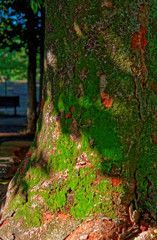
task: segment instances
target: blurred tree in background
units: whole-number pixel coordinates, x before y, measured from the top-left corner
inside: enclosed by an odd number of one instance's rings
[[[40,52],[40,82],[42,87],[43,70],[44,66],[43,67],[44,37],[44,7],[41,8],[41,11],[38,11],[39,6],[35,7],[37,6],[32,1],[30,2],[26,0],[24,1],[19,0],[9,1],[0,1],[0,47],[4,49],[7,47],[7,50],[11,52],[14,50],[19,51],[23,47],[25,48],[28,56],[28,66],[27,70],[28,88],[28,107],[27,109],[28,131],[34,131],[36,124],[36,80],[37,58],[37,53]]]

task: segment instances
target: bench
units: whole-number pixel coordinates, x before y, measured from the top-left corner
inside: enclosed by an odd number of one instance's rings
[[[14,107],[14,113],[16,116],[16,107],[19,106],[20,106],[19,101],[19,96],[0,96],[0,105],[1,109],[3,107],[7,107],[9,108]]]

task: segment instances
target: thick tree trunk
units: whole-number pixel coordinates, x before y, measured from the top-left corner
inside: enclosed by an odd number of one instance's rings
[[[27,23],[28,33],[28,37],[27,42],[28,40],[28,54],[29,58],[28,63],[28,97],[27,116],[27,120],[28,124],[27,127],[28,131],[35,131],[36,127],[36,84],[36,62],[37,46],[37,42],[35,28],[35,16],[31,8],[29,8],[27,14]]]
[[[45,45],[47,58],[41,105],[41,110],[37,126],[36,137],[32,146],[15,177],[13,192],[15,197],[12,203],[16,213],[12,225],[18,216],[25,216],[24,224],[32,229],[33,233],[41,231],[40,238],[65,240],[80,239],[133,239],[141,231],[147,230],[148,226],[153,226],[155,219],[155,189],[156,145],[157,141],[156,132],[156,90],[157,86],[154,73],[157,60],[157,54],[153,50],[156,43],[154,39],[155,34],[147,13],[153,18],[154,7],[151,1],[140,2],[134,1],[116,1],[100,0],[91,1],[85,0],[73,0],[69,1],[47,0],[46,11],[46,34]],[[89,219],[78,227],[80,220]],[[148,232],[147,239],[152,235],[156,232]],[[22,224],[22,217],[19,217],[19,223]],[[4,220],[7,213],[5,209]],[[30,227],[36,226],[36,230]]]

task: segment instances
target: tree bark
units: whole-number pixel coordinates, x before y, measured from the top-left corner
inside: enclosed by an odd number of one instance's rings
[[[36,64],[37,46],[37,42],[35,26],[35,16],[31,8],[28,8],[27,15],[27,28],[28,33],[27,37],[28,51],[28,83],[27,81],[28,87],[28,97],[27,116],[27,121],[28,123],[27,128],[29,132],[35,131],[36,127],[36,83]]]
[[[13,191],[15,197],[14,204],[22,216],[25,214],[25,226],[41,226],[45,223],[49,232],[40,235],[41,239],[48,236],[54,239],[117,239],[133,239],[140,232],[155,224],[155,198],[156,192],[155,188],[156,146],[156,90],[157,86],[154,74],[154,65],[157,61],[157,55],[153,50],[156,44],[154,38],[155,32],[148,20],[150,15],[153,19],[154,6],[150,1],[146,1],[141,4],[134,1],[116,1],[100,0],[93,1],[83,0],[62,1],[54,0],[47,0],[46,7],[46,36],[45,41],[46,63],[40,114],[37,125],[36,137],[30,150],[15,176]],[[79,227],[77,220],[82,220],[89,219]],[[19,209],[21,200],[26,203]],[[33,212],[35,218],[28,219]]]
[[[43,85],[44,69],[44,46],[45,30],[45,7],[42,7],[41,12],[41,27],[40,32],[41,30],[40,37],[40,97],[39,95],[40,107],[41,107],[42,91]]]

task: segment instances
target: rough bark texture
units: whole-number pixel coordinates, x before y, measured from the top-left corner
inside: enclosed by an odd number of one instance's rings
[[[41,22],[40,37],[40,96],[39,94],[40,105],[41,107],[42,91],[43,85],[44,69],[44,46],[45,30],[45,9],[43,6],[41,9]]]
[[[157,86],[155,77],[156,73],[157,54],[154,50],[156,43],[154,22],[156,18],[155,1],[139,1],[77,0],[47,0],[46,9],[46,65],[43,94],[41,105],[41,111],[38,121],[35,141],[9,187],[10,192],[3,215],[2,232],[7,232],[7,225],[12,227],[19,218],[19,226],[23,225],[27,228],[26,235],[33,238],[66,240],[79,239],[132,239],[140,233],[145,231],[155,224],[156,188],[155,190],[156,146],[157,141],[156,130],[156,102]],[[145,234],[139,235],[138,239],[149,239],[151,235],[156,236],[156,230],[152,229]],[[13,229],[15,236],[21,236],[18,228]],[[7,217],[12,212],[8,209],[12,209],[16,212],[11,218]],[[15,198],[10,206],[9,201],[14,193]],[[78,224],[86,219],[88,220],[80,225]],[[8,218],[12,220],[5,224]]]
[[[35,29],[35,16],[31,8],[28,8],[27,13],[27,23],[28,35],[27,39],[28,49],[28,54],[29,58],[28,63],[28,98],[27,117],[28,125],[27,127],[28,131],[35,131],[36,127],[36,84],[36,65],[37,45],[37,41]]]

